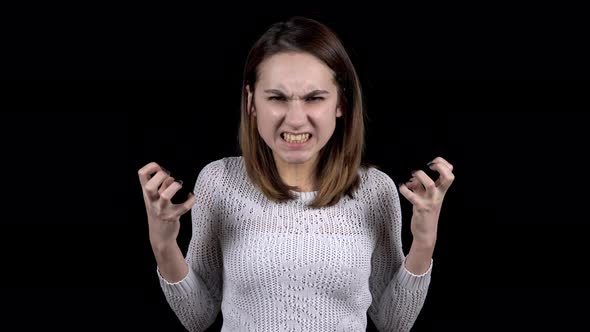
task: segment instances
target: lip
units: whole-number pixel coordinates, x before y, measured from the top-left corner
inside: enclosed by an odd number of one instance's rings
[[[312,134],[309,132],[301,132],[297,133],[285,131],[284,131],[280,133],[281,137],[284,133],[288,133],[292,135],[299,135],[308,133]]]

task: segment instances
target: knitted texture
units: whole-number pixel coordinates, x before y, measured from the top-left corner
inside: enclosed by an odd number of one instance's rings
[[[318,192],[293,192],[297,199],[284,203],[274,203],[248,180],[243,157],[228,157],[207,164],[199,174],[193,191],[198,201],[192,208],[192,236],[186,256],[189,272],[183,280],[170,284],[156,269],[164,295],[175,314],[189,331],[203,331],[213,323],[221,309],[223,320],[222,331],[366,331],[367,313],[380,331],[409,331],[424,304],[430,282],[432,266],[423,275],[414,275],[405,268],[401,239],[401,212],[397,188],[388,174],[374,168],[360,168],[361,184],[352,197],[344,196],[335,206],[316,209],[307,207]]]

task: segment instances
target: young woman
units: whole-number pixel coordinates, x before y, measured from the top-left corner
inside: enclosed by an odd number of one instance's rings
[[[240,138],[242,156],[224,158],[210,163],[201,170],[194,187],[194,194],[181,204],[171,204],[171,199],[182,185],[154,161],[138,171],[147,210],[150,240],[158,266],[157,274],[168,302],[184,326],[190,331],[203,331],[214,322],[220,310],[223,316],[223,331],[365,331],[367,313],[380,331],[409,331],[424,304],[430,281],[439,214],[444,196],[454,179],[453,166],[439,156],[427,165],[441,175],[435,182],[422,170],[414,171],[411,181],[399,187],[399,192],[413,204],[411,227],[413,242],[407,256],[402,252],[400,203],[397,188],[387,174],[362,162],[364,143],[364,116],[361,87],[353,65],[338,37],[325,25],[307,18],[296,17],[271,26],[252,47],[245,65],[242,95]],[[185,258],[176,241],[180,227],[179,218],[192,209],[192,238]]]

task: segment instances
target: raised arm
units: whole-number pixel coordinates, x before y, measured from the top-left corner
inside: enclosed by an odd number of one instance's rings
[[[222,164],[218,161],[206,165],[198,176],[192,196],[181,204],[171,204],[170,199],[180,188],[180,184],[163,175],[152,177],[163,184],[157,192],[152,189],[155,185],[147,186],[150,191],[144,189],[144,198],[159,196],[159,201],[146,201],[150,231],[150,240],[158,266],[157,272],[163,292],[170,306],[184,326],[190,331],[203,331],[213,323],[220,310],[222,285],[221,276],[221,253],[217,234],[218,214],[217,183],[222,171]],[[192,235],[187,254],[185,259],[176,241],[180,225],[179,218],[191,208],[192,226]],[[140,180],[142,176],[142,170],[140,170]]]
[[[376,248],[372,260],[372,268],[370,280],[370,288],[373,298],[373,302],[369,309],[368,314],[379,331],[409,331],[413,325],[425,301],[431,277],[431,265],[424,274],[418,275],[411,273],[405,266],[405,256],[402,249],[401,234],[402,225],[400,203],[398,193],[393,181],[387,174],[375,169],[371,169],[372,184],[375,195],[372,201],[372,207],[376,212],[376,224],[379,235]]]

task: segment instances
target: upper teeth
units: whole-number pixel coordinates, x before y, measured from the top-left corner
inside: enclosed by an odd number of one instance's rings
[[[309,139],[310,135],[309,133],[304,134],[294,135],[288,133],[284,133],[283,136],[286,141],[293,142],[298,142],[305,141]]]

